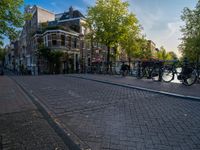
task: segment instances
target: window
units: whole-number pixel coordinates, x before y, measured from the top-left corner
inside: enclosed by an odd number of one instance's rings
[[[57,45],[57,38],[56,34],[52,34],[52,44],[53,46]]]
[[[71,47],[72,43],[71,38],[70,36],[67,36],[67,41],[68,47],[72,48]]]
[[[77,39],[75,37],[73,40],[73,48],[77,48]]]
[[[65,46],[65,35],[61,35],[61,46]]]
[[[45,36],[45,46],[48,46],[48,38],[49,37]]]

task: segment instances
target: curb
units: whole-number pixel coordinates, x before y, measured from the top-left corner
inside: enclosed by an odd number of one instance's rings
[[[74,76],[70,75],[65,77],[70,77],[82,79],[86,80],[93,81],[101,83],[108,84],[112,85],[119,86],[127,88],[135,89],[143,91],[150,92],[157,94],[160,94],[173,97],[179,98],[196,101],[200,102],[200,97],[192,96],[185,95],[181,94],[172,93],[163,91],[155,90],[147,88],[140,87],[131,85],[129,84],[115,83],[111,81],[104,81],[96,79],[86,78],[88,77]]]
[[[61,123],[56,119],[52,118],[55,116],[49,112],[45,106],[40,102],[39,101],[33,94],[28,92],[25,88],[12,78],[11,78],[22,90],[30,99],[37,108],[39,112],[43,115],[44,118],[48,123],[54,130],[67,146],[70,150],[91,150],[88,145],[79,140],[78,138],[74,137],[75,136],[71,131],[67,129],[62,127],[62,123]]]

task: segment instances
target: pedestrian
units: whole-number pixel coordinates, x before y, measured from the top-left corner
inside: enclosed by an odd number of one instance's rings
[[[126,66],[124,62],[122,62],[121,69],[120,68],[122,76],[125,76],[126,74],[127,67]]]

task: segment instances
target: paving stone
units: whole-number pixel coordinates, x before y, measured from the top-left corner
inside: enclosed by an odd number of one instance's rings
[[[28,91],[32,91],[33,95],[38,96],[39,101],[44,104],[51,113],[55,115],[55,118],[61,122],[65,128],[69,128],[74,133],[83,141],[87,143],[92,149],[144,149],[181,149],[197,149],[200,142],[200,134],[199,130],[200,124],[200,103],[198,102],[184,99],[171,97],[133,89],[107,84],[65,76],[38,76],[34,77],[13,77],[17,82],[25,87]],[[117,78],[112,81],[119,79],[122,83],[122,79]]]
[[[0,77],[0,132],[0,136],[2,137],[2,141],[0,141],[0,146],[2,146],[4,150],[60,150],[68,150],[68,148],[62,140],[56,133],[53,128],[49,125],[45,119],[33,104],[30,100],[14,82],[10,78],[3,76],[5,77]]]

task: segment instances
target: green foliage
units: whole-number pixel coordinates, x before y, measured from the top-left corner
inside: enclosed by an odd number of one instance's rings
[[[140,34],[140,24],[139,26],[138,21],[134,14],[131,13],[127,18],[124,28],[124,34],[120,41],[120,43],[123,49],[125,49],[126,53],[128,57],[129,62],[130,62],[132,58],[138,57],[141,49],[142,49],[144,43],[143,36],[141,39]]]
[[[40,57],[41,56],[49,61],[49,62],[56,63],[61,59],[59,58],[63,56],[63,52],[59,51],[54,51],[46,47],[42,47],[44,48],[39,49],[38,53]]]
[[[91,28],[94,34],[95,32],[95,37],[100,43],[105,44],[108,48],[108,52],[107,61],[109,61],[110,53],[110,48],[115,46],[125,35],[127,32],[127,26],[128,24],[130,29],[131,28],[130,24],[132,23],[132,19],[135,19],[134,15],[128,13],[128,4],[127,2],[123,2],[120,0],[97,0],[95,6],[89,8],[88,11],[87,17],[87,21],[90,26],[90,30]]]
[[[59,64],[60,60],[60,59],[63,55],[63,52],[57,51],[54,51],[50,52],[49,56],[49,60],[50,62],[55,64]]]
[[[183,34],[182,43],[180,46],[180,49],[184,56],[188,57],[191,61],[195,62],[199,62],[200,60],[200,23],[200,0],[198,0],[197,4],[194,10],[192,10],[188,8],[184,8],[183,13],[181,17],[181,19],[185,22],[185,26],[183,26],[181,31],[182,31]]]
[[[160,60],[177,60],[178,59],[176,54],[173,52],[172,51],[168,52],[166,50],[162,45],[160,49],[156,54],[156,58]]]
[[[132,59],[136,58],[143,59],[148,59],[152,58],[152,54],[151,50],[147,48],[147,43],[148,43],[144,36],[140,37],[141,36],[135,36],[130,32],[129,32],[127,37],[122,45],[125,45],[123,46],[126,51],[126,53],[129,59],[129,61]]]
[[[52,50],[47,47],[43,47],[38,50],[38,55],[48,60],[49,60],[50,55],[51,51]]]
[[[178,58],[176,54],[172,51],[168,52],[169,56],[170,54],[170,59],[173,60],[178,60]]]
[[[60,60],[62,56],[64,56],[63,52],[59,51],[54,51],[46,47],[44,47],[38,50],[38,56],[43,58],[47,60],[49,65],[48,68],[49,66],[49,72],[51,73],[56,72],[54,73],[59,73],[59,69],[61,64],[61,61]]]
[[[135,58],[146,59],[151,59],[153,55],[152,52],[152,51],[153,50],[149,49],[148,45],[148,41],[144,38],[146,37],[143,37],[139,39],[139,42],[140,48],[138,52],[138,56]]]
[[[110,46],[112,46],[121,38],[124,28],[124,24],[126,20],[127,22],[128,10],[128,4],[127,2],[123,2],[120,0],[97,0],[96,3],[96,4],[94,7],[90,7],[88,11],[88,19],[92,25],[94,32],[95,30],[96,36],[103,44]]]
[[[24,15],[21,13],[20,9],[23,4],[23,0],[0,0],[0,42],[2,45],[3,37],[3,36],[7,36],[8,38],[12,40],[16,38],[17,37],[19,32],[17,28],[19,28],[23,26],[24,20],[30,17],[28,14]]]

